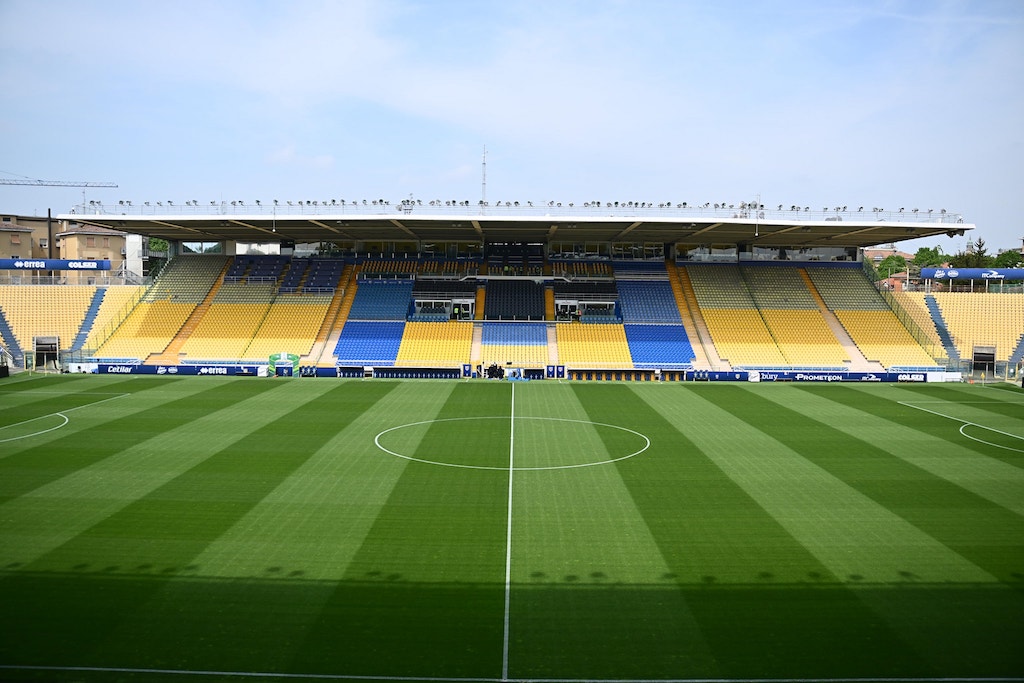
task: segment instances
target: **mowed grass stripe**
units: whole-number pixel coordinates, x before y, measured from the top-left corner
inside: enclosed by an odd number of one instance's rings
[[[875,675],[892,676],[890,666],[901,667],[906,675],[929,675],[932,667],[919,665],[906,653],[917,653],[921,664],[940,662],[939,672],[957,671],[965,675],[1006,673],[1013,659],[1015,632],[1010,616],[1019,609],[1007,604],[1020,602],[1010,591],[967,560],[776,440],[711,401],[687,401],[687,433],[707,455],[781,523],[841,581],[853,595],[909,647],[877,653]],[[702,387],[691,396],[726,395],[735,399],[733,411],[747,413],[745,392],[751,391],[807,414],[819,415],[814,408],[800,403],[802,393],[791,385],[756,387]],[[843,636],[847,643],[844,653],[864,647],[866,652],[875,649],[871,619],[850,622],[867,628]],[[791,587],[795,594],[811,592],[807,599],[819,594],[816,587],[833,590],[821,577],[807,576],[807,588]],[[846,624],[850,615],[837,611],[834,622],[821,621],[822,633],[834,635],[838,623]],[[855,411],[846,410],[846,419],[862,432],[874,432]],[[652,404],[670,413],[677,407],[661,401]],[[869,674],[871,663],[866,661],[860,675]],[[642,395],[654,393],[636,389]],[[785,414],[776,415],[784,423]]]
[[[716,659],[720,677],[733,678],[861,676],[910,674],[928,670],[927,664],[843,583],[805,546],[718,466],[687,434],[696,425],[718,431],[731,447],[725,457],[744,459],[754,452],[729,430],[730,424],[702,421],[692,413],[705,394],[685,387],[621,386],[628,393],[594,404],[590,414],[611,416],[618,406],[629,406],[630,424],[656,438],[663,436],[666,444],[650,457],[638,458],[617,464],[664,552],[675,566],[680,589]]]
[[[830,399],[831,387],[818,387],[805,391],[793,385],[776,390],[760,392],[764,398],[807,415],[851,437],[871,444],[877,448],[1024,517],[1024,470],[964,446],[963,439],[952,436],[956,443],[936,434],[882,419],[875,415]],[[901,397],[887,391],[878,393],[878,400],[895,401]],[[927,403],[939,411],[944,410],[941,403]]]
[[[499,677],[502,648],[507,472],[446,467],[409,461],[340,582],[292,662],[295,669],[317,673],[343,672],[348,675]],[[510,387],[505,383],[456,383],[436,418],[509,415]],[[453,433],[449,423],[439,422],[435,432],[427,431],[414,455],[432,459],[442,452],[481,447],[508,449],[508,425],[498,429],[487,419],[485,429],[473,429],[479,436]],[[382,416],[381,429],[426,418],[409,414]]]
[[[745,422],[769,435],[882,506],[890,510],[998,579],[1021,585],[1014,575],[1024,572],[1024,519],[1008,510],[887,452],[862,439],[854,438],[820,421],[762,397],[748,387],[721,387],[719,391],[701,394]],[[879,398],[854,389],[832,385],[824,396],[867,412],[880,411]],[[744,394],[742,401],[735,400],[736,393]]]
[[[274,414],[299,386],[278,384],[273,391],[258,392],[245,400],[214,406],[207,405],[207,412],[193,421],[165,432],[161,432],[120,452],[81,468],[23,495],[0,504],[0,519],[4,519],[3,536],[7,541],[0,545],[0,567],[23,566],[35,560],[193,467],[200,462],[265,425],[267,415]],[[313,396],[329,390],[330,384],[302,387],[301,392]],[[193,400],[202,401],[204,396],[198,394]]]
[[[597,466],[515,472],[514,482],[509,671],[513,677],[645,678],[670,676],[681,671],[704,674],[716,673],[713,656],[674,580],[671,569],[618,469],[612,463]],[[532,383],[516,386],[516,464],[534,461],[568,465],[584,462],[605,462],[638,449],[637,436],[595,423],[570,387],[551,383]],[[622,417],[629,416],[629,406],[622,406]],[[619,418],[611,425],[629,424]]]
[[[218,669],[305,673],[292,663],[295,652],[317,620],[388,498],[407,462],[382,453],[373,444],[373,437],[381,430],[381,416],[415,414],[425,418],[440,408],[452,384],[440,385],[425,393],[422,384],[395,384],[373,407],[346,423],[338,423],[335,435],[260,502],[193,560],[203,568],[204,581],[174,581],[163,588],[146,613],[169,611],[182,604],[191,604],[188,641],[177,641],[176,657],[189,669]],[[351,381],[347,392],[331,395],[336,405],[362,400],[364,385]],[[336,384],[301,382],[303,391]]]
[[[701,399],[687,391],[675,392],[672,387],[652,386],[641,392],[627,385],[577,385],[572,386],[575,394],[594,421],[622,421],[651,437],[652,446],[644,455],[617,463],[618,469],[675,574],[671,582],[705,585],[761,583],[766,573],[783,582],[803,581],[811,570],[827,577],[827,569],[790,535],[780,523],[725,474],[688,435],[696,423],[689,410]],[[724,424],[719,432],[736,457],[747,457],[746,443],[734,440]]]
[[[687,434],[699,449],[805,548],[817,558],[840,583],[886,583],[905,580],[909,575],[926,582],[962,581],[969,582],[996,582],[995,578],[894,513],[766,431],[748,422],[749,416],[762,408],[756,404],[761,395],[785,406],[794,390],[789,386],[755,387],[749,393],[746,387],[721,386],[691,393],[694,399],[686,402]],[[772,411],[781,431],[802,443],[819,437],[818,425],[795,418],[793,412],[805,406],[795,402],[789,411]],[[804,573],[778,577],[781,581],[802,582],[814,578]],[[851,451],[822,439],[821,449]],[[851,553],[850,548],[867,548],[877,546],[877,553]],[[672,415],[674,406],[656,403],[659,410]]]
[[[258,509],[345,429],[374,411],[400,386],[392,384],[361,385],[329,383],[315,384],[316,393],[301,382],[290,381],[288,386],[295,394],[281,399],[281,411],[292,409],[265,429],[281,433],[257,448],[240,442],[237,457],[254,459],[251,477],[260,479],[260,485],[243,487],[253,504],[223,528],[191,561],[204,581],[174,580],[164,583],[143,608],[125,619],[105,640],[101,651],[110,660],[145,662],[131,642],[141,634],[151,646],[145,657],[175,662],[173,667],[188,670],[217,668],[248,671],[286,670],[328,595],[333,582],[306,580],[309,545],[295,543],[308,510],[279,510],[283,515],[275,530],[258,524]],[[186,620],[178,624],[182,636],[167,639],[167,627],[159,624],[181,620],[180,605],[191,605]],[[323,523],[318,534],[328,543],[333,530]],[[263,554],[271,543],[277,545],[273,558]],[[307,528],[306,540],[313,540],[314,530]],[[253,440],[266,436],[266,431],[256,431]],[[233,580],[209,580],[218,574]]]
[[[172,381],[167,385],[139,384],[137,390],[134,381],[129,385],[133,396],[77,411],[71,424],[60,430],[39,437],[3,445],[11,448],[12,454],[0,459],[0,504],[63,477],[70,471],[91,465],[149,439],[154,435],[188,424],[208,413],[211,405],[218,406],[232,404],[271,388],[269,384],[260,385],[235,381],[212,384]]]
[[[151,666],[158,661],[174,669],[183,659],[181,644],[189,642],[191,601],[166,610],[150,603],[167,582],[203,573],[193,559],[260,500],[334,433],[334,426],[373,406],[391,387],[381,384],[360,392],[363,398],[357,409],[343,415],[329,394],[350,390],[341,384],[323,396],[297,394],[258,429],[81,534],[2,582],[8,618],[1,634],[0,660],[28,663],[91,665]],[[91,590],[89,577],[74,574],[85,569],[99,570],[102,584],[119,588],[100,595]],[[132,579],[114,584],[103,581],[105,575],[123,571],[132,572]],[[249,393],[257,390],[251,380],[235,380],[227,386],[247,387]],[[215,590],[197,600],[217,601]],[[276,385],[269,381],[258,385],[270,388]],[[69,573],[48,573],[60,568]]]
[[[997,428],[1008,427],[1004,431],[1024,437],[1022,423],[1015,419],[1008,422],[1006,417],[990,410],[985,410],[985,404],[1000,402],[1010,404],[1014,418],[1022,418],[1011,395],[977,385],[890,385],[879,405],[871,405],[867,397],[879,395],[868,388],[855,385],[844,387],[844,394],[859,392],[864,411],[886,418],[893,421],[937,435],[963,447],[1001,460],[1024,470],[1024,440],[970,427],[970,434],[1011,448],[998,448],[978,440],[969,438],[959,433],[963,421],[974,421]],[[957,419],[962,412],[980,410],[973,413],[979,420]],[[929,408],[947,416],[930,413],[913,406]]]
[[[40,419],[58,412],[78,408],[131,391],[140,391],[150,387],[140,386],[131,388],[132,381],[124,381],[98,386],[74,379],[55,382],[19,383],[13,391],[2,384],[0,391],[0,449],[6,449],[3,440],[15,435],[15,427],[22,426],[17,434],[30,433],[34,430],[45,428],[36,424],[21,424],[26,423],[39,423]]]
[[[996,439],[1012,450],[1010,457],[1016,457],[1018,465],[1024,466],[1024,397],[1014,400],[1013,396],[1005,392],[994,391],[982,385],[931,385],[920,389],[904,388],[897,389],[899,394],[912,394],[914,398],[902,398],[906,403],[926,409],[935,410],[948,416],[959,429],[959,422],[972,422],[977,426],[970,429],[972,433],[985,436],[988,441]],[[996,432],[1003,432],[1004,439]]]

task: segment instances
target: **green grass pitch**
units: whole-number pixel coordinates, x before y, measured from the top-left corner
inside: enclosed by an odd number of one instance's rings
[[[746,384],[531,383],[84,376],[5,379],[0,385],[0,680],[150,681],[353,680],[695,681],[780,680],[1021,680],[1024,676],[1024,392],[1011,386]]]

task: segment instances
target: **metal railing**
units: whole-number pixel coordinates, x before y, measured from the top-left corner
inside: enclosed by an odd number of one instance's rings
[[[76,205],[70,211],[74,214],[116,216],[240,216],[263,217],[326,216],[367,217],[417,215],[421,216],[562,217],[611,217],[712,219],[822,221],[844,221],[964,224],[963,214],[942,209],[937,210],[831,207],[816,208],[778,205],[773,208],[745,203],[699,203],[661,201],[604,201],[564,202],[552,200],[487,202],[467,200],[402,200],[393,202],[384,200],[317,200],[265,202],[261,201],[163,202],[128,202],[104,203],[96,200]]]

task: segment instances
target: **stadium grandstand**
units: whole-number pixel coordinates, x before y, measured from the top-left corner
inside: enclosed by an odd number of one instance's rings
[[[91,371],[112,364],[132,369],[214,367],[263,372],[276,354],[295,358],[301,374],[339,376],[466,377],[482,374],[485,367],[513,368],[530,378],[653,380],[706,376],[710,373],[856,373],[945,372],[1017,377],[1024,354],[1024,294],[1019,283],[988,291],[880,291],[862,252],[868,246],[936,235],[961,235],[974,227],[945,212],[924,219],[846,211],[768,210],[752,203],[738,206],[587,202],[581,206],[408,202],[316,202],[296,207],[220,206],[211,214],[192,202],[157,215],[137,206],[132,213],[83,206],[57,217],[65,231],[82,226],[166,240],[170,246],[166,266],[155,278],[106,278],[87,284],[60,275],[68,265],[47,259],[17,262],[31,274],[7,275],[0,286],[0,350],[14,369]]]

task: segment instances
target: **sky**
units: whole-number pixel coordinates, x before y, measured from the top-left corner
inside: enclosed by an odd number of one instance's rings
[[[764,205],[855,206],[959,211],[991,249],[1020,248],[1024,234],[1024,3],[1020,0],[721,0],[337,0],[153,2],[0,0],[0,93],[0,178],[116,182],[117,189],[0,186],[0,212],[28,215],[62,214],[84,199],[115,202],[361,199],[481,199],[485,153],[488,200],[585,202],[615,200],[740,203],[758,197]],[[964,249],[968,237],[941,237],[905,246],[939,246],[948,254]]]

